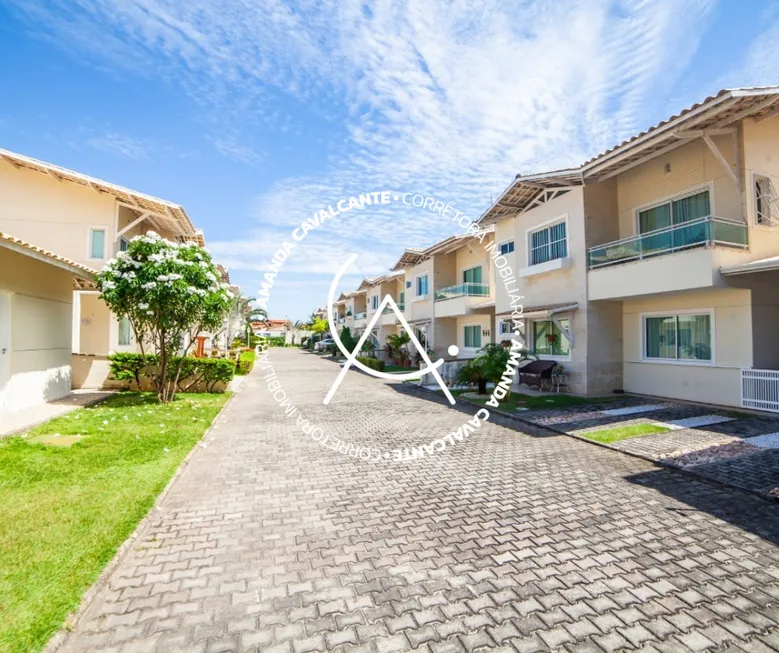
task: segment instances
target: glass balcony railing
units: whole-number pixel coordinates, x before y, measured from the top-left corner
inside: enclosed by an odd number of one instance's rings
[[[355,313],[354,315],[354,319],[357,320],[364,319],[367,317],[367,313],[365,312],[361,312],[359,313]]]
[[[442,288],[435,291],[435,302],[463,296],[470,296],[485,297],[489,296],[489,285],[477,283],[466,283],[458,285]]]
[[[388,306],[383,309],[382,314],[386,314],[392,312],[392,308]],[[405,310],[405,305],[401,303],[402,304],[397,304],[399,310],[402,312]]]
[[[712,216],[708,216],[606,244],[590,248],[588,252],[588,268],[593,269],[666,254],[695,247],[717,245],[746,248],[748,243],[748,232],[746,223]]]

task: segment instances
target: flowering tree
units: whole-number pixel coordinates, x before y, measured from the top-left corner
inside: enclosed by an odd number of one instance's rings
[[[207,250],[192,242],[182,244],[171,242],[150,231],[144,236],[137,236],[130,241],[128,249],[107,262],[97,276],[97,283],[101,296],[112,312],[120,318],[128,317],[142,353],[150,349],[159,356],[159,363],[152,372],[152,381],[160,402],[165,403],[172,400],[186,355],[201,331],[214,331],[221,327],[224,316],[229,310],[232,298],[228,284],[219,282],[219,273]]]

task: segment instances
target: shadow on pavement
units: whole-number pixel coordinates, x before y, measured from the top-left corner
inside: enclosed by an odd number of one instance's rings
[[[666,469],[656,469],[625,477],[628,482],[652,489],[685,505],[686,507],[666,506],[665,510],[686,514],[700,512],[706,513],[770,542],[775,545],[779,545],[779,505],[760,498],[746,492],[721,485],[712,481],[707,481],[681,471]]]
[[[388,383],[388,387],[400,393],[438,404],[468,415],[473,415],[482,407],[468,401],[455,398],[457,402],[454,406],[451,406],[445,396],[441,393],[420,388],[413,384],[407,383]],[[490,422],[522,433],[534,437],[566,437],[559,433],[517,418],[502,414],[487,407],[490,412]]]

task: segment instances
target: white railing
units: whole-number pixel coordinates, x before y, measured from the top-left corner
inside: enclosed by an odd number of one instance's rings
[[[769,370],[741,369],[741,407],[775,412],[779,412],[779,370]]]

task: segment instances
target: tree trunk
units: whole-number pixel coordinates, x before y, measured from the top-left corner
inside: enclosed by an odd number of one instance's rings
[[[478,393],[483,395],[488,393],[487,392],[487,380],[483,378],[479,378],[478,381]]]

